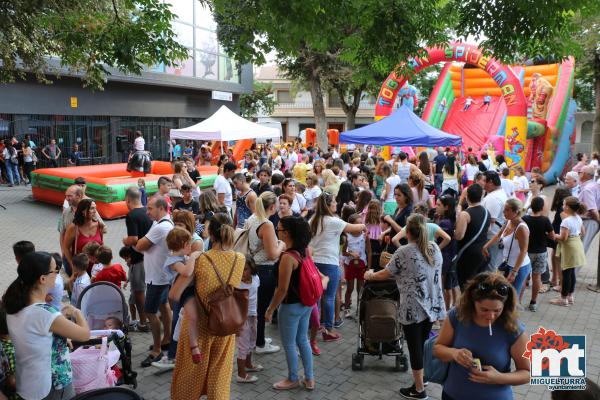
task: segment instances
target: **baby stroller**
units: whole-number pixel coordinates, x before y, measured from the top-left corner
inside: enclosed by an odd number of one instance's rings
[[[384,355],[395,357],[395,371],[405,372],[408,368],[408,361],[403,349],[403,338],[401,325],[399,321],[399,292],[395,280],[387,280],[383,281],[366,281],[359,295],[358,310],[358,341],[357,352],[352,354],[352,370],[362,370],[364,366],[364,355],[377,356],[381,359]]]
[[[117,385],[125,384],[130,385],[135,389],[137,386],[137,372],[133,371],[132,366],[132,347],[130,339],[128,336],[129,318],[128,306],[120,288],[110,282],[103,281],[92,284],[84,289],[79,297],[77,305],[86,319],[91,331],[92,338],[88,341],[83,343],[74,343],[74,347],[100,345],[102,341],[101,337],[93,337],[95,333],[98,334],[103,334],[107,331],[103,331],[106,319],[113,316],[123,322],[120,332],[109,332],[109,343],[112,342],[119,351],[121,364],[121,368],[123,376],[117,381]]]

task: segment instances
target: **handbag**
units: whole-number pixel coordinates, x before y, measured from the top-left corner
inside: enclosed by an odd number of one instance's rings
[[[485,225],[486,225],[487,221],[489,217],[489,212],[484,207],[485,214],[484,221],[476,235],[474,235],[472,239],[463,247],[459,250],[452,260],[452,267],[451,265],[452,270],[456,271],[457,269],[457,263],[460,258],[469,246],[470,247],[481,234]]]
[[[109,350],[107,338],[105,335],[102,339],[102,343],[100,348],[92,347],[88,348],[80,347],[69,355],[72,364],[73,384],[73,388],[77,394],[91,390],[111,387],[115,386],[117,380],[111,367],[115,365],[119,359],[121,353],[117,350]]]
[[[389,246],[389,242],[388,242],[385,247],[380,254],[379,263],[379,267],[383,269],[390,261],[393,255],[393,253],[388,252]]]
[[[449,363],[441,361],[433,355],[433,348],[437,338],[437,336],[433,336],[426,340],[424,346],[423,362],[424,372],[424,381],[427,381],[443,385],[448,375]]]
[[[511,251],[515,236],[518,229],[520,225],[519,226],[518,225],[513,233],[513,236],[510,243],[509,248],[508,255],[498,267],[498,271],[502,272],[505,277],[507,277],[510,272],[512,268],[508,263],[508,256],[510,256]]]
[[[229,283],[237,262],[238,256],[236,253],[227,281],[223,280],[213,260],[205,253],[203,253],[212,266],[222,286],[209,294],[206,306],[199,300],[201,306],[208,318],[208,330],[211,335],[222,337],[237,334],[243,326],[247,318],[249,298],[249,291],[246,289],[240,289],[232,287]]]

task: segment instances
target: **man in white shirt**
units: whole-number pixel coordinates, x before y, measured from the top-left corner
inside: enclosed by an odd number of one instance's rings
[[[171,339],[171,327],[172,315],[168,300],[168,295],[170,284],[169,278],[163,268],[169,252],[166,242],[167,235],[174,227],[168,213],[168,203],[162,196],[155,196],[148,200],[147,213],[154,222],[152,226],[145,236],[137,241],[134,250],[144,254],[144,264],[145,280],[147,287],[144,309],[150,323],[153,340],[153,347],[148,356],[142,363],[141,367],[148,367],[155,361],[159,361],[163,355],[161,349],[167,349]],[[163,337],[161,342],[161,321],[163,329]],[[160,309],[160,321],[157,314]]]
[[[587,254],[593,240],[598,232],[600,225],[600,216],[599,212],[600,208],[600,185],[594,181],[595,167],[588,165],[583,167],[579,173],[580,188],[578,196],[579,201],[586,206],[586,213],[583,217],[583,225],[585,229],[583,240],[584,249]]]
[[[492,162],[489,158],[488,154],[486,152],[482,152],[484,153],[481,153],[481,162],[484,166],[486,170],[490,170],[494,169],[491,167],[493,166]]]
[[[223,172],[217,176],[213,186],[217,195],[217,199],[219,204],[225,206],[229,212],[231,212],[233,203],[232,190],[230,180],[235,173],[236,169],[236,165],[232,162],[227,162],[223,167]]]
[[[135,140],[134,141],[134,151],[144,151],[145,149],[145,141],[142,135],[142,132],[138,130],[135,134],[136,136]]]
[[[514,198],[515,196],[514,189],[514,184],[513,182],[510,178],[510,170],[507,168],[503,168],[501,172],[502,174],[501,181],[501,185],[505,192],[507,196],[507,198]]]
[[[488,240],[492,238],[501,228],[505,221],[503,212],[505,203],[508,199],[504,190],[502,189],[500,176],[494,171],[488,171],[484,172],[485,180],[484,188],[487,194],[481,204],[489,211],[490,225],[487,235]],[[493,245],[488,249],[490,256],[489,262],[486,266],[486,271],[496,271],[502,262],[502,251],[498,245]]]
[[[288,170],[292,171],[296,163],[298,163],[298,156],[295,150],[293,149],[292,149],[288,157]]]
[[[565,183],[566,187],[570,190],[572,196],[574,196],[578,197],[580,189],[579,184],[579,175],[576,171],[570,171],[566,173],[565,178]]]

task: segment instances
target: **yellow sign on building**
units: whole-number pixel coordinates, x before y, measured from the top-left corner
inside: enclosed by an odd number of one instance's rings
[[[70,97],[70,102],[71,108],[77,108],[78,106],[78,98],[76,97]]]

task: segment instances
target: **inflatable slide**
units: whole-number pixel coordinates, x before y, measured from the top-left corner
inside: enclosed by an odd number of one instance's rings
[[[126,169],[126,164],[114,164],[72,167],[39,169],[32,172],[32,195],[35,200],[57,205],[62,205],[65,198],[64,194],[67,188],[74,183],[76,177],[85,177],[87,184],[86,194],[96,202],[98,211],[103,219],[111,219],[125,216],[129,212],[124,200],[126,189],[131,186],[137,186],[138,177],[134,177]],[[151,172],[143,177],[148,195],[154,194],[157,190],[157,181],[162,176],[172,177],[173,171],[170,162],[153,161]],[[217,173],[217,166],[197,166],[202,178],[200,184],[201,189],[212,187]]]
[[[575,114],[576,106],[572,98],[574,75],[574,60],[570,58],[561,63],[537,65],[513,66],[512,69],[519,79],[527,102],[527,127],[525,165],[527,171],[536,166],[541,168],[547,181],[554,182],[561,175],[572,159],[572,141],[575,131]],[[475,150],[490,150],[497,154],[503,152],[506,135],[507,104],[502,91],[495,80],[484,70],[465,64],[448,62],[444,66],[423,113],[422,118],[432,125],[449,133],[460,135],[463,139],[464,148],[471,147]]]

